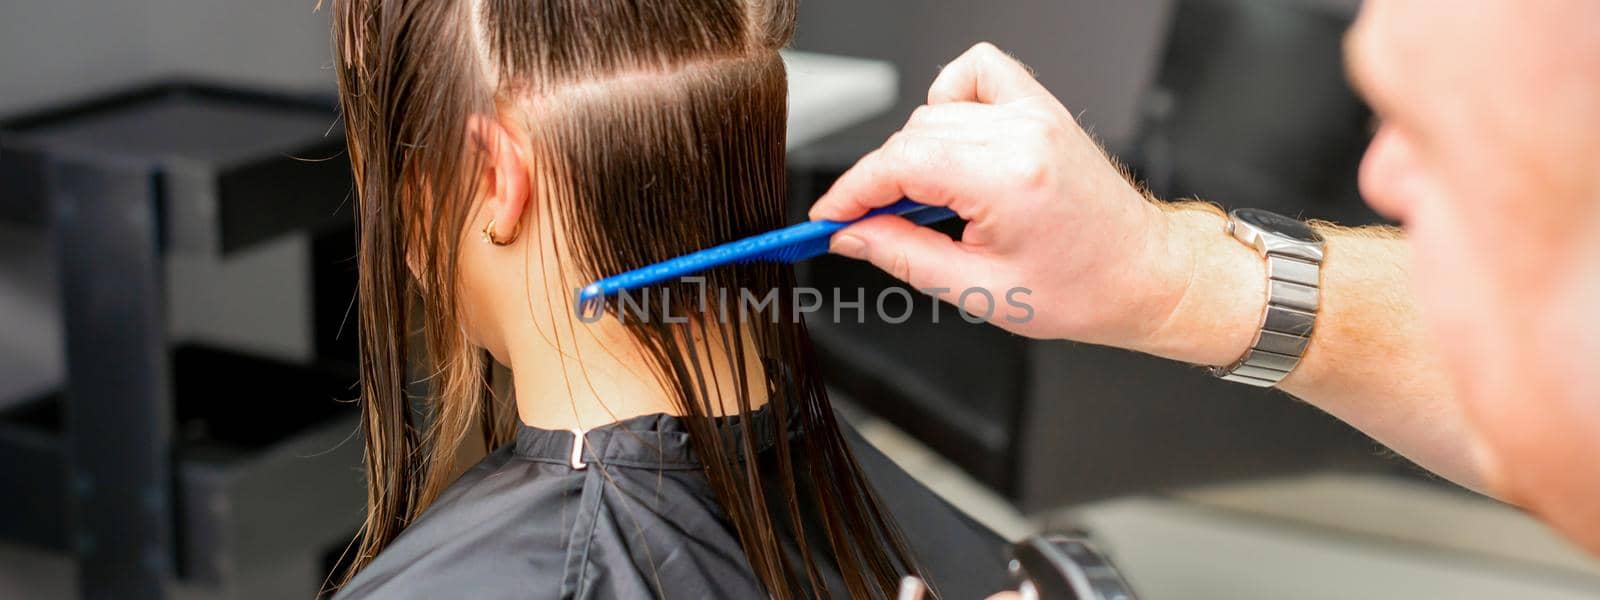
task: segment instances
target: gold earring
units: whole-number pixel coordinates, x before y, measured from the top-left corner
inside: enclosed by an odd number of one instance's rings
[[[497,246],[505,246],[509,245],[515,241],[517,236],[518,231],[514,230],[510,238],[504,241],[500,241],[496,237],[494,229],[495,219],[490,219],[482,231],[482,240]]]

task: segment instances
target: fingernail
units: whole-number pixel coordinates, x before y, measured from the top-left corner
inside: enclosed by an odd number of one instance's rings
[[[852,234],[845,234],[841,233],[834,236],[830,245],[830,251],[836,254],[856,259],[861,259],[865,257],[866,243],[864,239]]]
[[[820,197],[815,201],[813,201],[812,205],[809,209],[807,215],[810,220],[818,220],[821,206],[821,199]]]

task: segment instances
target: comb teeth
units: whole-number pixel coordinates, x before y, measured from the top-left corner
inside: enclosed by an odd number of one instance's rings
[[[604,294],[602,286],[597,283],[592,283],[578,292],[576,306],[577,315],[584,321],[598,320],[603,311],[606,294]]]
[[[750,256],[740,261],[741,263],[756,262],[770,262],[790,264],[825,254],[828,250],[829,236],[776,247],[771,250]]]
[[[901,216],[920,226],[954,217],[955,213],[947,208],[926,206],[904,199],[891,205],[874,210],[851,222],[825,221],[810,221],[695,252],[596,281],[578,292],[576,307],[580,318],[596,319],[603,310],[606,297],[623,290],[633,290],[683,277],[723,265],[765,261],[790,264],[825,254],[832,235],[845,227],[865,219],[888,214]]]

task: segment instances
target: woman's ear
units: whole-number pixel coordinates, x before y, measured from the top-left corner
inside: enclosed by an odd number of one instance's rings
[[[479,208],[490,219],[482,225],[485,240],[496,245],[508,245],[516,241],[521,230],[524,214],[530,199],[529,160],[519,137],[492,116],[476,114],[468,118],[469,136],[482,159],[479,163]]]

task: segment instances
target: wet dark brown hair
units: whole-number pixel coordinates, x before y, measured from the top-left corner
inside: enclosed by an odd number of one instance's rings
[[[490,449],[507,442],[515,428],[515,412],[490,392],[487,353],[465,341],[458,313],[456,251],[470,221],[479,154],[468,142],[468,118],[514,104],[526,110],[536,193],[529,215],[553,215],[565,240],[530,240],[576,267],[586,281],[783,225],[786,74],[777,51],[793,36],[794,0],[334,0],[335,61],[358,195],[361,392],[369,506],[352,574],[370,561],[452,481],[458,441],[476,432]],[[696,311],[699,286],[662,287],[685,322],[631,321],[628,329],[683,415],[692,443],[758,577],[775,597],[836,594],[886,598],[902,575],[915,570],[909,554],[845,444],[824,391],[804,323],[791,311],[793,272],[788,266],[750,265],[707,272],[707,289],[778,291],[772,312],[742,321]],[[775,447],[777,473],[762,473],[751,433],[752,385],[764,393],[779,429],[805,433]],[[407,365],[420,365],[430,388],[418,411],[408,395]],[[815,558],[831,555],[848,589],[826,590]],[[711,356],[728,357],[736,389],[718,389]],[[419,319],[426,356],[408,357],[408,316]],[[814,506],[825,531],[803,533],[799,506]],[[778,537],[794,530],[801,557],[785,556]],[[719,419],[730,396],[743,419]],[[775,479],[783,497],[768,497],[762,482]],[[815,494],[802,494],[797,475],[815,482]]]

